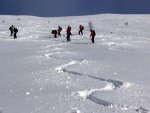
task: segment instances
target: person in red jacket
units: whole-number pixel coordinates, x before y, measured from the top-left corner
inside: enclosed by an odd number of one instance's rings
[[[92,37],[91,40],[93,44],[95,43],[94,40],[96,34],[94,29],[93,31],[91,28],[90,32],[91,31],[90,37]]]
[[[67,35],[67,37],[66,37],[68,42],[69,41],[70,41],[71,29],[71,28],[68,24],[68,27],[66,31]]]
[[[58,26],[58,30],[56,31],[58,31],[58,35],[61,36],[61,33],[60,33],[62,29],[62,27]]]
[[[84,26],[80,25],[79,28],[79,36],[81,32],[82,36],[83,34]]]

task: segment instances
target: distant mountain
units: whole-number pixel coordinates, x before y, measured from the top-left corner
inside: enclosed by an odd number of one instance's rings
[[[86,15],[97,14],[106,13],[125,14],[150,14],[150,0],[45,0],[44,2],[40,0],[28,0],[24,1],[16,0],[11,1],[9,0],[1,0],[0,7],[0,14],[3,15],[26,15],[45,16],[69,16]]]

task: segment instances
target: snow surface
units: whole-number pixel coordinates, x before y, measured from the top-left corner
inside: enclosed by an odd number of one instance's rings
[[[104,14],[99,15],[71,17],[47,18],[28,16],[12,16],[0,15],[0,113],[150,113],[150,65],[150,15],[126,15]],[[92,21],[95,31],[96,31],[95,44],[91,44],[90,35],[88,25],[88,21]],[[17,39],[13,39],[10,35],[9,27],[13,24],[19,30]],[[56,29],[58,25],[62,26],[62,36],[55,39],[51,33],[51,30]],[[71,42],[66,42],[66,29],[69,24],[72,28]],[[80,24],[85,25],[84,36],[78,36],[78,28]],[[128,25],[124,24],[128,21]]]

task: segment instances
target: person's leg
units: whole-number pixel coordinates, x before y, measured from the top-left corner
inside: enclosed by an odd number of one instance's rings
[[[83,31],[81,30],[82,35],[83,35]]]
[[[16,33],[14,33],[14,39],[16,39]]]
[[[69,40],[68,36],[69,38],[68,34],[66,38],[67,38],[67,41],[69,41]]]
[[[68,35],[68,41],[70,41],[70,35]]]
[[[93,45],[95,43],[94,38],[96,36],[93,36]]]
[[[94,43],[94,36],[92,36],[92,43]]]
[[[58,35],[60,36],[60,31],[58,31]]]
[[[54,37],[57,38],[56,34],[54,34]]]
[[[68,35],[68,41],[70,41],[70,35]]]
[[[11,37],[13,35],[13,31],[11,29]]]

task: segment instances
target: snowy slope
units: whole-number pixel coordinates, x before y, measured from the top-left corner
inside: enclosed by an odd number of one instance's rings
[[[29,16],[9,16],[1,15],[0,18],[0,94],[0,113],[150,113],[150,79],[149,75],[150,71],[150,35],[149,31],[150,27],[150,20],[149,22],[150,15],[122,15],[102,14],[100,15],[84,16],[74,17],[44,18]],[[91,44],[89,35],[88,22],[92,21],[95,31],[96,31],[95,44]],[[62,36],[55,39],[51,33],[51,30],[56,29],[58,25],[62,26]],[[19,29],[17,40],[10,36],[9,26],[13,25]],[[66,29],[69,24],[72,28],[71,42],[66,42]],[[85,25],[84,36],[78,36],[78,28],[80,24]],[[130,24],[125,25],[126,21]]]

